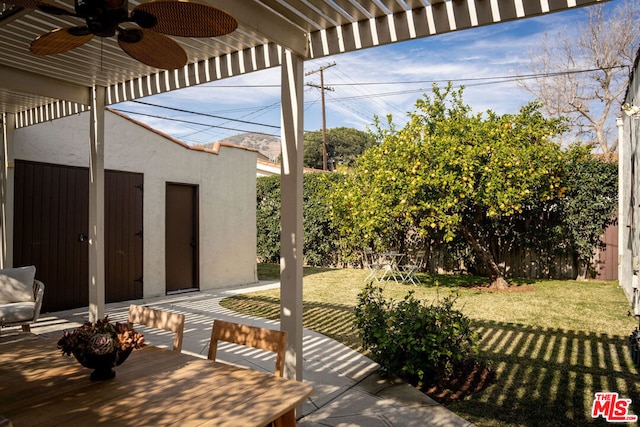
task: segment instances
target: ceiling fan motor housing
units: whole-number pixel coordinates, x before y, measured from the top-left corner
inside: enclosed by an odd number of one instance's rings
[[[128,0],[75,0],[75,10],[78,16],[85,19],[89,31],[93,34],[100,37],[109,37],[114,36],[120,23],[127,21],[128,17]]]

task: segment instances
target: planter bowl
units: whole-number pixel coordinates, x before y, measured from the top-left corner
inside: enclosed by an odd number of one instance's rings
[[[85,351],[84,352],[74,351],[73,354],[77,361],[83,366],[94,370],[91,374],[90,379],[93,381],[98,381],[110,379],[115,377],[115,371],[113,368],[122,364],[128,357],[133,349],[129,349],[124,351],[118,350],[104,354],[95,354],[91,352]]]

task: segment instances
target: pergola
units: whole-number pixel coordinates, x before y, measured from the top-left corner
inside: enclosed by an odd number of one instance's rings
[[[598,3],[609,0],[198,0],[231,14],[239,23],[237,30],[221,37],[204,39],[174,38],[188,53],[188,65],[173,71],[165,71],[147,66],[131,58],[121,50],[113,37],[95,38],[90,42],[69,52],[48,56],[36,56],[29,51],[29,45],[34,38],[56,28],[79,24],[76,18],[46,14],[40,11],[5,5],[0,8],[0,110],[2,126],[2,167],[0,171],[0,219],[1,227],[0,266],[12,266],[13,182],[12,130],[90,110],[91,130],[87,140],[90,151],[90,227],[89,272],[90,321],[102,317],[104,309],[104,108],[109,105],[277,66],[281,67],[282,206],[281,261],[281,328],[289,333],[286,369],[286,377],[302,379],[302,253],[303,65],[306,60],[465,29],[535,16]],[[74,9],[71,0],[51,0],[52,4]],[[130,0],[129,8],[145,2]]]

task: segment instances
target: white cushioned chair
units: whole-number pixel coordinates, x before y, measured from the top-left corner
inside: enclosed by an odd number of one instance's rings
[[[36,322],[40,314],[44,292],[44,284],[35,279],[35,266],[28,266],[15,268],[0,269],[0,327],[15,326],[22,326],[23,331],[30,332],[30,325]]]

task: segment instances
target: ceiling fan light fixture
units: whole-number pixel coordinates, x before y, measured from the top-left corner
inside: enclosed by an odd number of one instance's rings
[[[128,12],[128,0],[75,0],[75,9],[78,16],[82,17],[93,16],[105,18],[108,15],[114,18],[119,18],[126,19]]]
[[[128,18],[128,0],[75,0],[75,9],[78,16],[85,19],[87,25],[92,34],[102,37],[109,37],[115,35],[118,27],[119,23],[126,21]]]
[[[74,2],[76,14],[80,17],[85,17],[89,16],[96,15],[98,6],[97,7],[96,1],[92,0],[75,0]]]

